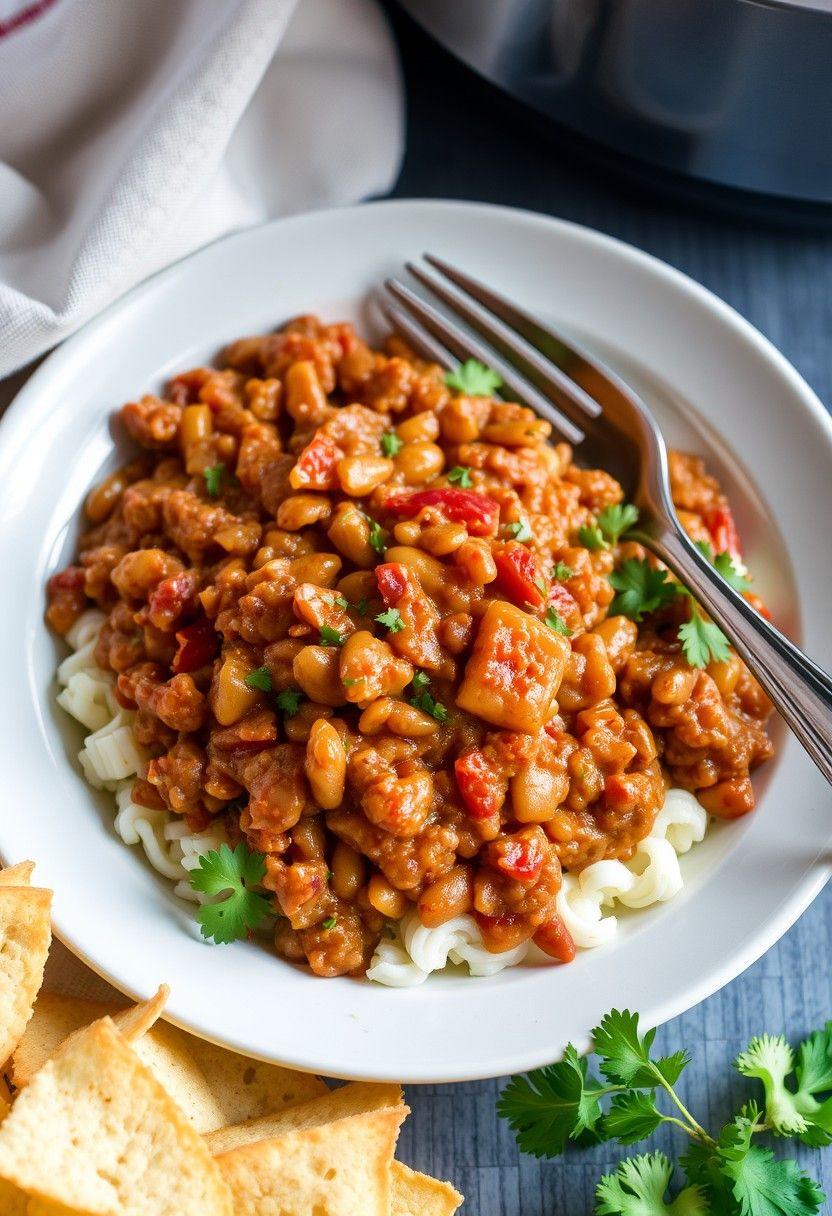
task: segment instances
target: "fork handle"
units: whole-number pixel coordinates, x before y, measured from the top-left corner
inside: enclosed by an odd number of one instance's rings
[[[832,678],[779,631],[756,612],[742,595],[729,586],[677,524],[655,535],[642,534],[638,537],[690,590],[696,599],[721,628],[828,782],[832,783]]]

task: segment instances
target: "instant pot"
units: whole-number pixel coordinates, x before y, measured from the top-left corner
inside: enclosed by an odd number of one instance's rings
[[[832,0],[400,0],[402,7],[451,52],[496,85],[563,128],[652,169],[722,190],[766,197],[788,213],[808,212],[832,219]]]

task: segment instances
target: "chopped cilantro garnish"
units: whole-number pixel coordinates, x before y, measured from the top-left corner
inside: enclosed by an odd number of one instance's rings
[[[267,692],[271,690],[272,686],[271,676],[268,668],[264,666],[252,671],[245,676],[244,682],[248,688]]]
[[[426,688],[430,683],[430,678],[427,673],[417,670],[414,675],[412,681],[412,685],[415,690],[420,691]]]
[[[472,484],[470,468],[462,466],[454,466],[447,474],[449,482],[463,488],[469,488]]]
[[[506,529],[509,535],[519,542],[524,543],[533,540],[533,535],[527,521],[523,518],[522,520],[509,524]]]
[[[404,443],[394,431],[387,431],[382,434],[380,440],[380,445],[383,453],[386,457],[391,458],[395,457],[402,447]]]
[[[335,596],[333,601],[334,605],[346,610],[350,608],[349,601],[342,595],[339,594]]]
[[[369,606],[367,598],[361,598],[355,606],[355,610],[360,616],[365,617],[367,616]]]
[[[578,531],[578,537],[581,544],[587,549],[594,552],[606,548],[607,546],[600,529],[597,524],[581,525]]]
[[[573,568],[562,561],[558,561],[552,569],[551,574],[552,578],[559,581],[566,581],[573,577],[575,572]]]
[[[226,472],[226,466],[222,462],[214,466],[206,467],[203,471],[203,476],[205,481],[207,494],[212,497],[216,497],[220,494],[222,485]]]
[[[572,632],[561,617],[554,607],[550,606],[545,614],[544,621],[547,627],[555,633],[566,636],[570,636]]]
[[[344,636],[338,631],[330,626],[325,624],[320,628],[320,641],[322,645],[328,645],[341,646],[345,640]]]
[[[697,541],[696,546],[731,587],[741,594],[751,590],[751,583],[745,576],[741,569],[738,569],[735,560],[728,551],[723,551],[715,555],[710,545],[704,541]]]
[[[679,627],[678,636],[687,660],[692,667],[704,669],[710,661],[723,662],[729,658],[730,648],[728,640],[717,624],[705,619],[696,603],[691,599],[691,618]]]
[[[303,694],[298,690],[287,688],[278,693],[275,698],[275,706],[288,717],[292,717],[296,715],[299,709],[300,704],[303,699]]]
[[[375,616],[374,620],[388,629],[392,634],[401,631],[405,627],[399,609],[391,608]]]
[[[423,691],[410,699],[410,704],[433,717],[436,721],[443,723],[447,722],[449,716],[448,711],[444,705],[433,698],[429,692]]]
[[[384,532],[380,524],[373,520],[367,520],[370,524],[369,543],[376,553],[383,556],[387,547]]]
[[[337,923],[337,918],[334,914],[322,920],[321,927],[325,930],[329,931],[335,927]]]
[[[190,884],[194,890],[213,897],[224,896],[220,901],[204,904],[197,910],[197,917],[203,936],[219,944],[226,944],[246,936],[249,931],[256,929],[271,912],[271,903],[265,896],[249,889],[261,882],[266,872],[265,859],[263,854],[250,851],[241,841],[233,850],[224,842],[217,851],[211,850],[199,858],[199,868],[191,871]]]
[[[621,536],[633,527],[637,522],[639,515],[638,509],[633,504],[610,504],[599,515],[597,521],[603,535],[612,544],[617,543]]]
[[[546,585],[544,580],[540,575],[534,579],[534,584],[541,593],[545,595],[546,593]]]
[[[474,359],[470,359],[459,365],[454,371],[446,373],[445,383],[448,387],[468,396],[491,396],[503,383],[500,375],[492,369]]]
[[[669,581],[666,570],[653,568],[647,560],[630,558],[621,563],[609,576],[609,581],[617,593],[610,607],[611,615],[623,615],[637,622],[641,621],[645,615],[653,612],[675,599],[680,590],[679,585]]]

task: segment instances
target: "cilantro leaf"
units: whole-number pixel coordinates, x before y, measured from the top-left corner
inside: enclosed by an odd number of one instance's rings
[[[638,509],[633,504],[611,504],[602,510],[597,519],[597,524],[606,540],[612,544],[617,543],[621,536],[635,525],[639,517]]]
[[[823,1029],[812,1034],[799,1045],[796,1073],[800,1091],[813,1094],[832,1090],[832,1021],[828,1021]]]
[[[375,621],[388,629],[390,633],[395,633],[401,631],[405,627],[399,610],[395,608],[391,608],[381,613],[374,617]]]
[[[752,1038],[745,1051],[736,1058],[735,1066],[744,1076],[757,1078],[762,1081],[765,1094],[766,1116],[775,1131],[783,1135],[792,1135],[806,1130],[806,1119],[796,1108],[793,1093],[786,1087],[786,1077],[793,1071],[794,1063],[793,1052],[783,1036],[766,1035]]]
[[[391,430],[383,433],[380,438],[380,446],[385,457],[392,458],[396,456],[403,446],[403,442],[395,432]]]
[[[663,1153],[657,1152],[627,1159],[621,1162],[614,1173],[602,1177],[596,1188],[596,1216],[708,1216],[709,1209],[698,1186],[686,1186],[672,1202],[665,1199],[673,1170],[671,1163]]]
[[[468,396],[491,396],[503,383],[501,376],[493,370],[475,359],[469,359],[452,371],[447,373],[445,377],[446,386]]]
[[[266,872],[264,854],[249,851],[245,843],[241,842],[232,850],[227,844],[222,844],[219,850],[213,850],[199,857],[199,867],[190,873],[190,885],[194,890],[210,896],[226,896],[217,902],[202,904],[197,912],[197,917],[203,936],[217,943],[226,944],[246,936],[249,931],[256,929],[271,912],[270,899],[249,889],[261,882]]]
[[[572,567],[562,561],[558,561],[552,569],[551,574],[552,578],[559,581],[567,581],[574,576],[575,571]]]
[[[547,627],[555,633],[565,636],[571,636],[572,630],[569,628],[553,606],[549,606],[544,618],[544,622]]]
[[[721,1171],[728,1180],[741,1216],[814,1216],[820,1209],[826,1197],[818,1185],[792,1160],[776,1160],[771,1150],[755,1145],[741,1147],[720,1147]]]
[[[730,654],[730,646],[728,640],[715,622],[706,620],[695,603],[691,602],[691,618],[679,627],[678,636],[688,663],[694,668],[704,668],[712,660],[718,662],[726,661]]]
[[[515,1131],[520,1149],[537,1157],[555,1156],[562,1152],[568,1140],[594,1128],[601,1117],[600,1096],[603,1092],[597,1080],[589,1075],[587,1061],[579,1056],[573,1045],[568,1044],[561,1062],[534,1071],[525,1076],[514,1077],[500,1095],[497,1107],[499,1113]]]
[[[470,468],[462,466],[454,466],[447,474],[449,482],[463,488],[469,488],[472,484]]]
[[[203,476],[205,481],[207,494],[212,497],[216,497],[220,494],[222,485],[226,472],[226,467],[224,463],[219,464],[203,469]]]
[[[356,612],[361,616],[365,618],[368,614],[369,604],[367,597],[362,597],[354,607]]]
[[[331,915],[324,919],[321,923],[321,927],[325,930],[331,930],[337,925],[337,916]]]
[[[714,555],[711,545],[706,541],[696,541],[696,546],[731,587],[741,593],[750,590],[751,584],[741,568],[737,565],[735,560],[727,550]]]
[[[649,1051],[655,1036],[655,1030],[651,1030],[640,1036],[638,1032],[638,1014],[627,1011],[611,1010],[592,1033],[596,1051],[601,1058],[601,1071],[610,1081],[630,1088],[653,1087],[665,1083],[673,1085],[690,1060],[685,1051],[655,1060],[651,1059]]]
[[[661,1112],[657,1109],[653,1095],[642,1091],[634,1091],[616,1096],[604,1118],[604,1129],[607,1136],[618,1140],[623,1144],[632,1144],[651,1135],[664,1119]]]
[[[631,558],[624,561],[609,574],[609,582],[617,593],[610,607],[610,615],[623,615],[639,623],[645,615],[656,611],[676,598],[679,591],[678,584],[669,581],[666,570],[653,568],[647,560]]]
[[[244,681],[245,685],[249,688],[267,692],[271,690],[272,686],[271,676],[268,668],[263,666],[250,672],[245,676]]]
[[[423,691],[410,699],[410,704],[433,717],[437,722],[444,723],[448,721],[449,715],[447,708],[441,703],[436,700],[429,692]]]
[[[368,539],[371,546],[378,555],[383,556],[387,548],[384,532],[380,524],[374,520],[368,519],[370,526],[370,530]]]
[[[507,533],[520,543],[525,543],[533,540],[533,535],[527,521],[524,519],[507,525],[506,529]]]
[[[320,643],[323,645],[330,645],[339,646],[343,645],[345,639],[340,632],[328,625],[324,624],[320,630]]]
[[[296,715],[299,709],[300,704],[303,699],[303,695],[299,690],[288,688],[278,693],[275,698],[275,705],[280,710],[288,717],[292,717]]]
[[[591,551],[597,551],[607,548],[606,542],[597,524],[581,525],[578,531],[578,537],[581,544],[587,549]]]
[[[345,610],[348,610],[350,606],[349,602],[345,596],[338,594],[336,594],[333,600],[333,604]]]
[[[412,681],[412,685],[415,690],[420,691],[426,688],[430,683],[430,677],[426,672],[417,670],[414,675]]]

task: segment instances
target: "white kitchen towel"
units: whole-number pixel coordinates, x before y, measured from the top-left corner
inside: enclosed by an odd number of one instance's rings
[[[384,16],[371,0],[0,0],[0,377],[54,345],[139,280],[221,234],[282,214],[347,203],[387,190],[395,179],[402,151],[403,101],[395,50]]]

